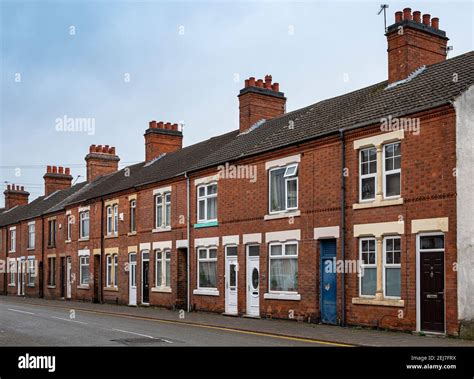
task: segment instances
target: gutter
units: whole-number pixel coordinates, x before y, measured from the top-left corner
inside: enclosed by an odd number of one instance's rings
[[[344,169],[345,171],[345,147],[344,129],[339,130],[341,142],[341,206],[341,215],[340,213],[341,221],[341,257],[343,264],[343,268],[341,280],[341,298],[342,302],[341,311],[341,326],[345,326],[345,315],[346,311],[345,306],[345,269],[344,271],[345,263],[345,203],[346,191]]]

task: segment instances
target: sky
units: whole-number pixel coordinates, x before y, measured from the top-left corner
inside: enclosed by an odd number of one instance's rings
[[[287,112],[385,80],[387,76],[387,57],[383,15],[377,15],[381,1],[199,1],[44,1],[0,0],[1,81],[0,104],[0,180],[3,190],[8,182],[23,185],[30,193],[30,201],[43,194],[46,165],[69,166],[76,182],[85,180],[85,157],[91,144],[113,145],[121,159],[119,167],[145,160],[144,134],[150,120],[184,123],[184,146],[189,145],[238,128],[238,93],[249,76],[261,78],[270,73],[287,97]],[[440,29],[445,30],[453,48],[448,57],[474,50],[474,6],[472,1],[412,1],[388,1],[387,24],[393,24],[395,11],[408,7],[440,18]],[[61,120],[65,118],[86,119],[90,128],[82,131],[61,131]],[[4,197],[0,196],[0,208]]]

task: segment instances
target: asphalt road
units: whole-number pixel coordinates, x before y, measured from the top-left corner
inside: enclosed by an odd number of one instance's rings
[[[324,346],[315,342],[302,339],[277,336],[260,335],[255,333],[226,329],[169,323],[156,320],[146,320],[122,316],[80,311],[76,311],[73,319],[69,310],[39,305],[21,304],[6,301],[0,298],[0,346],[167,346],[171,347],[188,346]]]

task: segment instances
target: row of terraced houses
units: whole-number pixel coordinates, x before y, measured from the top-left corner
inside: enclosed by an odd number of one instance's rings
[[[0,291],[3,295],[34,297],[218,312],[241,316],[283,318],[342,325],[353,325],[458,335],[474,320],[474,232],[473,227],[474,55],[472,51],[447,60],[447,36],[439,27],[439,20],[407,8],[395,14],[395,23],[387,28],[388,54],[388,80],[287,113],[285,95],[269,74],[260,80],[249,77],[239,94],[240,129],[182,148],[183,129],[176,124],[151,121],[145,132],[145,161],[118,170],[118,152],[107,145],[91,145],[86,156],[87,180],[73,186],[69,168],[48,166],[44,175],[45,194],[28,203],[29,193],[22,187],[10,184],[5,191],[5,207],[0,214],[0,257],[5,264],[0,279]]]

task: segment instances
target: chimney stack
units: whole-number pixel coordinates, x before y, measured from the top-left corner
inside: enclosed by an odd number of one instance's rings
[[[163,121],[157,122],[153,120],[149,122],[149,128],[146,130],[144,135],[145,139],[145,158],[147,162],[152,160],[165,153],[170,153],[182,149],[182,143],[183,135],[178,124],[169,122],[165,123]]]
[[[45,195],[47,196],[56,191],[66,189],[71,187],[71,182],[73,178],[70,174],[70,169],[59,166],[51,166],[47,165],[47,170],[43,177],[44,179],[45,191]]]
[[[247,131],[253,125],[262,119],[269,120],[285,113],[286,107],[286,98],[283,93],[279,91],[279,83],[272,83],[272,75],[266,75],[264,80],[260,79],[256,80],[253,76],[245,80],[245,87],[241,89],[239,95],[240,123],[239,128],[241,133]]]
[[[23,186],[19,186],[14,184],[11,185],[7,185],[7,189],[4,191],[5,201],[5,210],[8,210],[16,206],[28,205],[29,192],[25,191]]]
[[[91,182],[99,177],[118,171],[118,163],[120,159],[115,152],[115,147],[109,147],[109,145],[91,145],[89,151],[85,158],[87,165],[87,181]]]
[[[447,43],[448,39],[445,32],[439,29],[439,18],[430,19],[430,14],[421,14],[420,10],[412,13],[410,8],[405,8],[403,12],[399,11],[395,13],[395,23],[389,26],[386,33],[388,45],[388,82],[393,83],[402,80],[406,78],[417,69],[425,65],[431,65],[445,60],[447,52]]]

